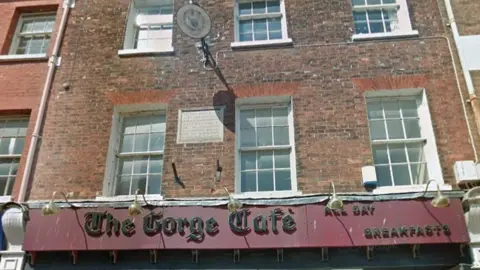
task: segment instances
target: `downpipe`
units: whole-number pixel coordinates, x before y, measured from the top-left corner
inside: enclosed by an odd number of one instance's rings
[[[29,186],[33,163],[36,151],[38,140],[40,136],[40,131],[43,124],[44,117],[51,88],[59,57],[59,52],[70,10],[75,0],[64,0],[63,7],[63,11],[58,32],[55,41],[51,57],[49,59],[48,66],[48,70],[37,114],[37,116],[29,147],[21,184],[19,195],[17,201],[20,202],[24,202],[26,197],[27,187]]]

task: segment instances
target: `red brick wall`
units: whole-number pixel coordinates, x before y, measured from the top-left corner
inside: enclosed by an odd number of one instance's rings
[[[29,144],[35,121],[37,109],[44,83],[47,69],[47,60],[43,61],[25,61],[21,62],[5,61],[0,61],[0,116],[14,113],[15,114],[30,115],[30,121],[27,141],[23,150],[21,162],[14,188],[14,195],[18,192],[20,185]],[[0,1],[0,51],[2,55],[8,54],[12,37],[16,27],[20,13],[25,12],[39,12],[56,10],[60,0],[50,0],[46,1]],[[50,52],[53,46],[50,46]],[[58,15],[57,21],[59,21]]]
[[[460,35],[480,35],[480,18],[478,15],[480,8],[480,2],[476,0],[451,0],[452,5],[456,22],[459,30]]]
[[[289,34],[295,44],[296,48],[262,49],[229,52],[233,38],[233,1],[213,0],[199,2],[213,18],[212,36],[219,35],[212,49],[214,56],[218,51],[218,63],[223,74],[237,96],[293,94],[298,186],[304,193],[328,191],[328,181],[334,181],[339,191],[361,191],[361,167],[371,156],[364,95],[365,90],[405,87],[425,87],[427,93],[442,167],[446,182],[452,182],[452,166],[455,161],[473,158],[447,44],[445,39],[424,37],[442,35],[444,30],[435,0],[409,1],[413,27],[420,32],[421,38],[403,41],[343,43],[351,36],[349,28],[354,28],[349,0],[333,1],[291,0],[286,1]],[[102,187],[114,104],[168,102],[163,187],[166,197],[193,196],[211,196],[214,172],[217,158],[223,168],[222,180],[216,187],[226,185],[232,191],[234,184],[234,99],[214,73],[203,69],[192,40],[184,35],[174,26],[174,56],[149,56],[121,58],[116,53],[123,46],[124,26],[129,0],[95,1],[97,2],[78,1],[70,19],[64,44],[62,65],[56,77],[31,191],[30,199],[44,199],[50,197],[52,191],[78,191],[81,198],[92,198]],[[178,109],[205,106],[226,103],[224,143],[176,144]],[[180,188],[173,180],[171,161],[175,161],[178,173],[187,188]],[[72,86],[68,92],[62,91],[61,85],[68,82]],[[177,10],[184,1],[175,1]]]

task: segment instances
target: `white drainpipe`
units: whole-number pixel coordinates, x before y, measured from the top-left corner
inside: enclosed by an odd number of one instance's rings
[[[63,39],[64,31],[66,27],[68,17],[70,10],[74,3],[74,0],[64,0],[63,8],[63,12],[58,32],[55,41],[51,57],[49,59],[47,75],[43,90],[35,124],[28,152],[24,171],[19,194],[17,202],[24,202],[26,197],[26,192],[29,185],[33,162],[35,156],[40,130],[43,124],[44,114],[45,116],[46,107],[52,85],[55,72],[57,66],[57,62],[59,58],[59,51],[61,43]]]
[[[451,0],[444,0],[445,2],[446,9],[448,18],[454,39],[459,57],[461,65],[465,79],[469,95],[474,97],[475,96],[475,92],[473,82],[468,68],[466,67],[465,62],[462,55],[459,43],[460,35],[456,24],[452,7],[451,2]]]

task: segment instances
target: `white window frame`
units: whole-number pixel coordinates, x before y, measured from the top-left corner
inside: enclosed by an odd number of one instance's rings
[[[124,48],[118,51],[119,56],[138,55],[152,54],[163,53],[170,53],[174,52],[173,43],[173,28],[172,31],[172,35],[171,44],[164,49],[134,49],[134,45],[138,26],[136,26],[136,21],[137,15],[139,10],[153,8],[161,6],[166,6],[166,4],[162,4],[162,2],[147,0],[144,5],[140,5],[136,4],[136,1],[132,1],[129,7],[128,14],[126,20],[126,26],[123,47]],[[164,22],[160,23],[161,25],[174,24],[173,18],[173,14],[171,15],[161,15],[163,20],[168,20],[168,23]],[[173,10],[175,1],[172,1],[172,8]]]
[[[27,13],[21,14],[18,20],[16,27],[15,33],[12,39],[11,45],[9,51],[9,55],[13,56],[17,56],[16,58],[45,58],[48,51],[48,48],[51,44],[52,39],[55,28],[56,12],[43,12],[41,13]],[[45,53],[35,54],[15,54],[19,44],[21,33],[21,28],[25,21],[35,20],[40,18],[49,18],[53,19],[54,23],[54,27],[50,33],[50,39],[49,44]],[[42,34],[46,35],[46,32]]]
[[[135,195],[115,195],[116,185],[118,181],[117,177],[118,163],[118,155],[120,144],[122,137],[122,132],[123,120],[125,116],[134,115],[165,115],[165,124],[168,121],[166,112],[167,108],[167,104],[136,104],[132,105],[125,105],[115,106],[112,118],[112,123],[106,162],[103,189],[100,196],[97,194],[96,201],[129,201],[134,199]],[[145,197],[148,200],[163,200],[163,192],[161,188],[161,194],[146,194]],[[164,150],[158,152],[163,158],[164,154]],[[162,174],[162,183],[163,181],[163,172]]]
[[[239,198],[277,198],[297,196],[302,194],[298,191],[296,165],[295,138],[295,133],[293,111],[293,99],[289,96],[276,96],[274,97],[264,97],[240,98],[236,100],[235,113],[235,128],[236,132],[235,145],[235,192],[234,197]],[[255,151],[260,150],[270,150],[291,149],[290,158],[291,186],[291,191],[273,191],[241,192],[241,153],[242,149]],[[241,147],[240,144],[241,140],[240,136],[240,110],[247,109],[254,109],[271,108],[274,107],[288,107],[288,119],[290,146],[273,146],[251,147]]]
[[[5,120],[25,120],[27,123],[27,128],[28,130],[29,117],[24,115],[13,115],[15,116],[1,117],[0,116],[0,120],[4,121]],[[19,161],[19,167],[20,166],[22,154],[8,154],[6,155],[0,155],[0,160],[3,159],[18,159]],[[6,192],[4,190],[3,193],[0,197],[0,202],[5,202],[10,201],[11,197],[11,195],[2,195]],[[13,152],[13,147],[15,146],[16,136],[14,139],[10,141],[9,150]],[[15,185],[16,180],[17,182],[18,170],[12,183],[9,184]],[[28,134],[27,132],[25,135],[25,142],[24,149],[25,147]],[[7,185],[6,188],[7,190]]]
[[[421,142],[425,142],[423,149],[428,173],[427,181],[431,179],[435,180],[442,190],[450,190],[452,189],[451,185],[445,184],[439,158],[434,131],[433,129],[426,91],[425,89],[404,89],[400,90],[390,90],[372,91],[366,92],[366,99],[382,99],[386,100],[390,99],[394,100],[407,97],[413,98],[417,98],[419,102],[418,112],[420,129],[421,139],[406,139],[394,140],[397,141],[412,142],[412,140]],[[426,186],[424,183],[420,185],[390,186],[378,187],[372,192],[376,194],[412,192],[420,192],[425,190]],[[389,140],[371,140],[371,135],[369,138],[370,147],[376,143],[385,142]],[[436,185],[430,185],[428,190],[436,190]]]
[[[286,16],[285,0],[280,0],[280,14],[255,14],[244,16],[249,19],[257,19],[277,17],[281,17],[282,39],[272,40],[250,41],[240,41],[239,30],[239,20],[240,22],[239,7],[240,3],[263,2],[266,0],[235,0],[234,13],[235,42],[231,42],[231,47],[234,48],[251,47],[277,45],[287,45],[293,43],[292,39],[288,37],[288,28]]]
[[[376,5],[360,6],[362,7],[352,5],[352,15],[354,11],[376,10],[387,9],[397,9],[398,29],[394,31],[390,32],[380,33],[356,33],[352,35],[352,40],[355,41],[368,40],[373,39],[390,38],[411,37],[419,35],[418,31],[412,29],[410,14],[409,15],[407,0],[396,0],[396,4],[384,4]],[[355,24],[355,21],[352,22]]]

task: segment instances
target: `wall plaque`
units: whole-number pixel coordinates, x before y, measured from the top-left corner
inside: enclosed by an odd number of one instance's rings
[[[177,143],[195,143],[216,142],[223,141],[223,107],[219,108],[188,109],[179,110],[179,115],[177,139]]]

